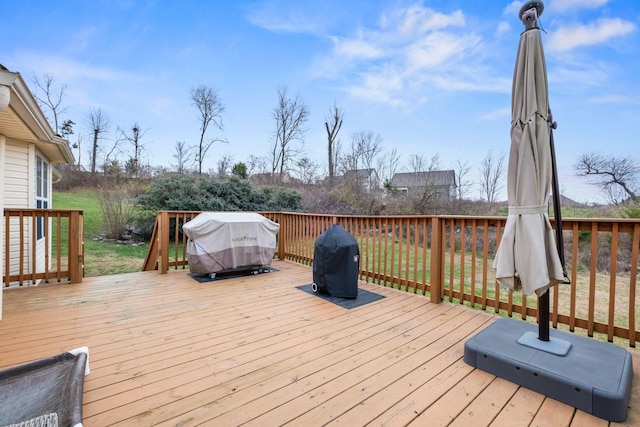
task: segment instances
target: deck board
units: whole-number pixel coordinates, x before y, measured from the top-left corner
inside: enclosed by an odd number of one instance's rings
[[[10,366],[82,346],[89,346],[91,373],[85,380],[84,405],[84,426],[306,425],[383,425],[388,426],[421,425],[536,425],[597,426],[610,424],[561,403],[471,367],[462,361],[464,341],[495,320],[490,314],[447,303],[432,304],[427,298],[362,282],[360,288],[382,294],[387,298],[349,310],[295,289],[311,281],[311,268],[291,262],[275,261],[278,272],[199,283],[182,270],[163,275],[152,272],[85,278],[81,285],[60,284],[5,291],[3,316],[0,326],[0,367]],[[635,378],[627,426],[637,424],[640,414],[640,394],[637,384],[640,365],[637,353],[633,352]]]

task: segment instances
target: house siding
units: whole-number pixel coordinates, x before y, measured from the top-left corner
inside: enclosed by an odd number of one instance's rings
[[[34,145],[7,139],[5,145],[4,170],[3,176],[4,186],[4,208],[35,208],[35,159],[36,153]],[[10,274],[18,274],[20,270],[20,227],[18,218],[12,218],[10,225],[9,258]],[[32,271],[34,254],[31,245],[32,223],[31,219],[27,218],[24,222],[22,243],[25,256],[22,262],[22,270],[26,275]],[[37,263],[35,267],[37,272],[45,271],[45,248],[44,239],[40,239],[36,244],[35,250]],[[52,181],[49,177],[49,186]]]
[[[29,158],[30,150],[28,144],[13,142],[7,139],[5,151],[4,190],[4,208],[26,208],[34,206],[32,201],[30,204],[30,196],[32,184],[30,183]]]

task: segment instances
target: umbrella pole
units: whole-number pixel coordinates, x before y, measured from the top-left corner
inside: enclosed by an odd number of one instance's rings
[[[553,205],[554,218],[556,235],[556,244],[558,253],[561,263],[564,277],[567,277],[565,265],[564,252],[560,198],[554,142],[553,133],[553,129],[557,128],[557,123],[552,120],[551,112],[549,109],[548,127],[549,125],[550,146],[552,173],[552,183]],[[538,326],[539,330],[538,339],[542,341],[549,341],[549,316],[550,310],[549,297],[549,293],[547,290],[543,295],[538,298],[539,324]]]

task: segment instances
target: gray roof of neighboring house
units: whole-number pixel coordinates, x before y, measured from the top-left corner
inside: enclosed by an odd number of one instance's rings
[[[407,172],[394,174],[391,181],[391,185],[398,188],[432,186],[455,186],[455,172],[452,170],[446,170],[442,171],[409,172]]]

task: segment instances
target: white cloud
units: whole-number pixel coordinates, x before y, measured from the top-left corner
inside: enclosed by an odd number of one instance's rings
[[[549,8],[561,12],[590,8],[598,8],[607,4],[610,0],[554,0],[549,4]]]
[[[357,29],[350,35],[332,38],[334,47],[331,53],[314,64],[313,75],[333,79],[340,79],[344,90],[354,96],[367,100],[394,106],[409,107],[423,103],[432,95],[431,91],[444,91],[509,90],[510,84],[498,78],[485,77],[490,74],[480,64],[482,60],[482,38],[472,30],[465,30],[466,17],[460,10],[445,14],[417,5],[406,8],[397,8],[382,15],[377,26]]]
[[[130,74],[107,67],[96,66],[82,62],[66,57],[46,55],[35,53],[23,53],[15,59],[20,65],[20,70],[33,70],[37,74],[47,73],[53,75],[58,80],[62,82],[69,82],[80,79],[86,79],[104,81],[116,81],[127,78],[133,78]]]
[[[521,7],[523,3],[519,0],[515,0],[510,3],[510,4],[506,6],[503,12],[503,15],[509,17],[510,19],[513,17],[518,17],[518,14]]]
[[[503,21],[499,23],[494,36],[498,37],[504,34],[509,32],[511,30],[511,26],[508,22],[504,21]]]
[[[396,107],[402,106],[406,106],[404,101],[396,95],[406,87],[401,75],[394,70],[388,70],[376,74],[372,73],[363,76],[362,83],[345,88],[348,93],[358,98],[376,103],[385,104]]]
[[[453,26],[463,27],[465,24],[465,18],[463,13],[459,10],[455,11],[449,15],[437,12],[429,8],[426,8],[419,5],[415,5],[403,10],[396,10],[382,19],[383,23],[382,28],[397,28],[398,32],[403,35],[409,36],[442,29]]]
[[[608,19],[601,19],[592,24],[561,27],[551,34],[549,42],[549,51],[554,52],[566,52],[582,46],[589,46],[602,44],[613,38],[621,37],[630,34],[638,28],[631,22],[616,18]]]
[[[480,120],[483,121],[489,121],[500,120],[511,117],[511,110],[508,108],[504,108],[506,109],[501,109],[488,112],[480,116]]]
[[[580,86],[601,86],[608,80],[608,73],[605,66],[601,64],[596,63],[592,64],[566,64],[553,69],[549,71],[549,81],[556,83],[563,84],[569,87],[575,86],[578,82]]]
[[[446,91],[455,92],[464,91],[506,93],[511,91],[511,79],[505,78],[487,77],[488,72],[469,68],[460,69],[458,74],[444,74],[436,75],[430,78],[436,88]]]
[[[270,31],[279,32],[308,33],[314,34],[320,32],[320,20],[315,17],[296,11],[288,11],[271,4],[266,4],[259,8],[254,9],[245,14],[245,18],[252,24]]]
[[[587,99],[587,103],[592,104],[636,104],[640,103],[637,97],[627,95],[615,94],[603,94],[603,95],[591,97],[592,98]]]
[[[348,59],[374,59],[383,56],[383,51],[374,44],[368,41],[360,39],[341,39],[333,36],[334,46],[334,51],[337,56]]]
[[[424,36],[423,38],[406,47],[406,61],[408,66],[414,69],[432,69],[436,67],[443,66],[457,57],[459,57],[479,42],[475,37],[470,37],[460,36],[456,34],[441,32],[434,32]]]

